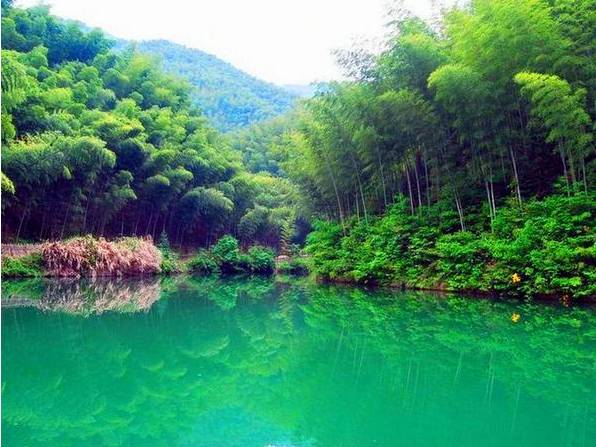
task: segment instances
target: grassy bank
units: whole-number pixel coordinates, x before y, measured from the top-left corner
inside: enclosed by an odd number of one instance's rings
[[[147,239],[127,237],[111,241],[101,238],[87,236],[73,238],[62,241],[48,242],[40,245],[38,250],[21,257],[2,256],[2,277],[23,277],[46,276],[57,277],[106,276],[123,276],[150,275],[159,273],[161,269],[162,256],[151,240]]]

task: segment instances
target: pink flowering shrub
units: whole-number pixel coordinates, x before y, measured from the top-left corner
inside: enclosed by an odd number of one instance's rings
[[[50,276],[123,276],[153,274],[160,272],[161,254],[149,239],[123,238],[113,241],[108,241],[103,238],[96,239],[89,236],[57,242],[49,242],[44,244],[42,248],[43,261]]]

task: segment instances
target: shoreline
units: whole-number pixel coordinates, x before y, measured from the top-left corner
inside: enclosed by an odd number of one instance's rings
[[[134,243],[140,242],[145,244],[154,252],[152,268],[131,268],[132,261],[137,261],[138,253],[134,248],[129,248],[129,255],[120,268],[111,270],[104,268],[98,270],[72,267],[67,269],[53,268],[41,260],[44,243],[18,244],[2,244],[0,255],[2,263],[2,280],[22,280],[37,278],[58,279],[62,278],[74,280],[93,279],[159,278],[176,277],[185,275],[206,277],[211,276],[223,277],[244,276],[270,277],[283,276],[301,278],[310,277],[314,282],[377,289],[423,291],[445,294],[457,294],[467,297],[475,298],[529,300],[545,303],[559,303],[565,306],[586,304],[591,306],[596,305],[596,296],[589,296],[575,299],[571,296],[562,294],[537,294],[527,295],[475,289],[452,289],[441,283],[426,285],[414,285],[394,280],[387,283],[361,282],[345,278],[329,278],[317,276],[313,272],[308,273],[304,270],[292,272],[282,267],[289,262],[301,259],[304,263],[304,258],[298,257],[281,259],[277,257],[267,272],[248,271],[242,272],[210,271],[201,273],[188,269],[187,262],[177,261],[182,269],[163,271],[163,262],[167,257],[152,241],[141,238],[128,238]],[[25,271],[15,275],[4,275],[6,260],[22,260],[32,256],[39,257],[35,270]],[[51,243],[57,245],[63,244],[64,240]],[[113,243],[102,240],[109,245]],[[160,271],[160,261],[162,266]]]
[[[465,298],[474,299],[530,301],[551,305],[561,305],[566,307],[581,306],[587,306],[592,307],[596,306],[596,297],[581,298],[575,300],[571,299],[565,300],[565,296],[555,295],[536,295],[529,297],[517,296],[479,290],[463,290],[451,289],[440,286],[435,287],[425,286],[413,286],[395,282],[387,284],[360,283],[343,279],[335,280],[317,277],[312,274],[306,275],[299,275],[280,272],[267,275],[250,273],[222,274],[215,273],[203,275],[190,272],[182,272],[170,274],[156,273],[124,275],[97,275],[61,276],[51,275],[20,277],[8,277],[2,276],[2,281],[22,281],[38,279],[45,280],[83,281],[87,280],[124,281],[128,280],[157,279],[192,277],[203,278],[243,278],[249,280],[253,278],[284,278],[307,279],[316,284],[321,284],[360,288],[373,290],[408,291],[428,292],[440,295],[459,295]]]
[[[413,286],[394,282],[386,284],[361,283],[345,279],[337,279],[319,278],[315,277],[312,279],[318,283],[341,285],[353,287],[360,287],[374,289],[381,289],[405,291],[424,291],[447,295],[452,295],[457,294],[469,298],[492,299],[492,300],[507,299],[522,301],[532,300],[546,304],[560,304],[569,307],[576,305],[583,305],[596,306],[596,296],[576,299],[570,298],[566,299],[564,295],[548,294],[538,294],[527,297],[480,290],[466,289],[452,289],[441,286]]]

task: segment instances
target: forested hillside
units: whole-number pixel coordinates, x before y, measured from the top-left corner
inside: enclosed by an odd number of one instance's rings
[[[310,257],[310,269],[319,277],[332,280],[513,294],[586,297],[596,295],[594,116],[596,112],[595,0],[473,0],[467,7],[448,10],[434,26],[406,14],[391,18],[390,38],[379,56],[350,51],[341,61],[352,80],[330,85],[289,114],[222,137],[194,105],[189,83],[161,71],[152,58],[132,49],[115,53],[101,31],[83,31],[78,25],[52,17],[44,6],[23,10],[3,2],[2,39],[2,226],[4,240],[44,240],[88,233],[107,236],[167,234],[176,245],[207,246],[227,232],[239,237],[244,246],[256,242],[284,248],[290,239],[301,240],[310,220],[315,225],[304,250]],[[223,75],[201,68],[202,54],[155,41],[140,49],[163,53],[163,68],[198,81],[229,85],[231,90],[244,91]],[[256,116],[233,113],[235,126],[249,123]]]
[[[596,208],[594,191],[595,167],[593,131],[596,77],[595,0],[473,0],[469,7],[446,12],[439,26],[432,28],[417,18],[404,15],[393,18],[391,39],[380,56],[347,58],[345,69],[355,77],[308,102],[296,130],[286,137],[284,170],[318,215],[331,222],[319,222],[308,243],[317,275],[335,280],[386,283],[396,282],[416,286],[537,294],[594,295],[596,291],[594,219]]]
[[[287,136],[297,129],[298,115],[296,112],[288,112],[287,114],[243,128],[228,133],[226,136],[231,145],[232,149],[236,150],[242,157],[243,162],[248,170],[255,173],[262,172],[268,172],[276,176],[285,177],[286,175],[279,163],[284,159],[283,153]]]
[[[152,235],[156,238],[164,231],[175,244],[207,245],[225,233],[234,233],[244,242],[260,241],[273,246],[278,244],[283,230],[286,236],[296,216],[292,203],[296,191],[288,181],[265,174],[251,174],[245,171],[238,153],[231,149],[193,104],[188,83],[160,71],[151,58],[134,51],[110,52],[111,43],[98,29],[88,32],[75,23],[56,18],[43,6],[22,10],[2,1],[2,241],[58,239],[77,234],[118,235]]]
[[[278,116],[290,110],[299,96],[290,91],[255,78],[214,56],[198,50],[189,48],[165,40],[154,40],[134,43],[138,51],[159,57],[166,72],[187,80],[193,88],[190,95],[193,103],[198,106],[216,129],[224,131],[242,127]]]

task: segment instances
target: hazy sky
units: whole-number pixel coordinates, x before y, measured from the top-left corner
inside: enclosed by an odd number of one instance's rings
[[[89,25],[101,28],[113,36],[135,40],[166,39],[211,53],[260,78],[280,84],[303,84],[339,78],[340,73],[331,54],[333,49],[350,47],[352,42],[363,38],[378,39],[383,35],[384,13],[389,0],[158,0],[45,0],[52,8],[52,12],[58,16],[79,20]],[[404,0],[405,7],[422,16],[429,16],[431,9],[431,0]],[[27,6],[38,4],[39,0],[19,0],[17,4]]]

